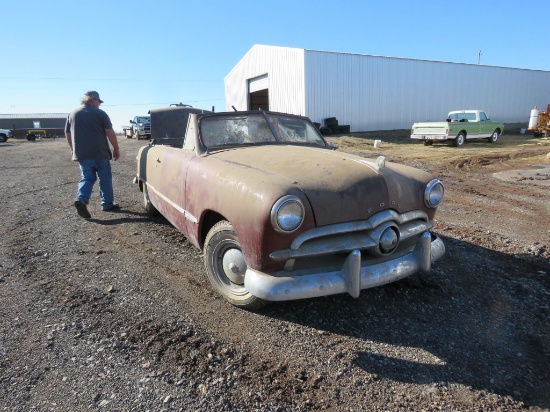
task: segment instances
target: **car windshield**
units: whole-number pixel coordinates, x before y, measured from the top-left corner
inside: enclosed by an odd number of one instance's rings
[[[299,118],[269,114],[268,117],[270,122],[278,135],[280,141],[287,143],[312,144],[314,145],[325,146],[325,142],[321,137],[319,133],[312,124]]]
[[[137,117],[136,120],[137,123],[149,123],[150,121],[150,117],[148,116],[140,116],[142,117]]]
[[[200,127],[200,135],[203,143],[207,148],[245,145],[270,144],[298,144],[315,145],[325,147],[325,142],[311,123],[302,118],[268,113],[266,118],[263,113],[257,113],[241,114],[237,113],[219,116],[202,117]]]

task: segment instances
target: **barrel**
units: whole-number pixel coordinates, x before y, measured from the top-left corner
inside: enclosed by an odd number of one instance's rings
[[[536,129],[538,124],[538,121],[539,111],[536,105],[535,108],[531,110],[531,114],[530,116],[528,128],[529,130]]]

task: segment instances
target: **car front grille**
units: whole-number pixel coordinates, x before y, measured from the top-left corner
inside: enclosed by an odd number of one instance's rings
[[[391,256],[414,245],[421,235],[432,228],[433,224],[423,211],[412,211],[400,214],[392,210],[384,210],[366,220],[335,224],[311,229],[297,236],[289,249],[275,251],[270,254],[270,258],[276,261],[285,261],[285,270],[291,270],[296,269],[296,265],[304,266],[327,264],[340,254],[344,257],[354,250],[360,250],[366,258],[381,260],[390,260]],[[398,233],[399,243],[388,255],[381,252],[379,243],[381,230],[389,226]]]

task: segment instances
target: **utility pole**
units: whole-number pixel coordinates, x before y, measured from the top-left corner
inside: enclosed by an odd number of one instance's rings
[[[479,66],[480,62],[480,56],[482,55],[481,50],[478,52],[478,61],[477,63]]]

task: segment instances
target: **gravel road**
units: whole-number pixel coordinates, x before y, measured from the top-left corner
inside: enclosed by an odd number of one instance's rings
[[[550,411],[550,194],[548,173],[509,173],[544,163],[550,147],[545,139],[525,146],[504,135],[496,145],[473,143],[463,149],[402,143],[374,149],[372,139],[361,138],[365,155],[385,154],[391,159],[432,171],[446,183],[446,200],[438,213],[436,229],[446,243],[447,252],[429,275],[417,275],[393,284],[363,291],[357,300],[345,295],[269,305],[257,313],[235,309],[213,292],[205,278],[201,254],[162,217],[150,218],[142,211],[140,191],[132,184],[137,149],[146,142],[120,138],[122,159],[113,164],[115,194],[123,209],[115,214],[100,211],[97,190],[91,199],[92,220],[79,219],[72,204],[79,173],[64,139],[29,142],[12,139],[0,145],[0,358],[0,409],[7,411],[74,411],[95,410],[122,411],[348,411],[357,410]]]

